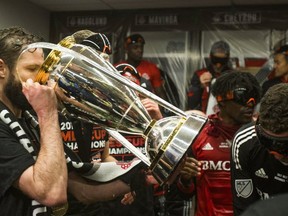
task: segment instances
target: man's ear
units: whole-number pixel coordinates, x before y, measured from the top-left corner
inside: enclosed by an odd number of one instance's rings
[[[6,74],[7,67],[3,60],[1,58],[0,61],[0,78],[4,78]]]

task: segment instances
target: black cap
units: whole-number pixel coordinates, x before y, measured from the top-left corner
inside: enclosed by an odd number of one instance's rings
[[[105,34],[97,33],[90,36],[82,41],[81,44],[91,47],[100,52],[105,53],[109,55],[112,54],[112,50],[110,42]]]
[[[132,35],[131,35],[127,37],[126,36],[125,42],[125,46],[129,46],[127,45],[138,43],[145,44],[145,41],[142,35],[138,34],[134,34]]]
[[[127,63],[124,63],[120,64],[114,67],[119,71],[119,72],[121,75],[127,78],[138,85],[140,85],[141,81],[141,78],[136,68],[131,65]]]
[[[136,68],[131,65],[127,63],[122,63],[115,66],[115,67],[120,73],[122,75],[127,72],[134,76],[138,79],[140,80],[141,78]]]

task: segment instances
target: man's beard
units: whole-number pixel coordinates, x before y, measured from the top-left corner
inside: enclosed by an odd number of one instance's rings
[[[11,74],[8,79],[6,86],[4,88],[4,92],[7,97],[16,108],[23,110],[31,110],[32,108],[24,94],[22,92],[22,86],[21,82],[15,80],[15,76],[12,74]]]

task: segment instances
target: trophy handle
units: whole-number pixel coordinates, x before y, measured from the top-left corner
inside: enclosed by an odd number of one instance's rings
[[[118,132],[114,130],[110,129],[106,129],[112,137],[116,139],[118,141],[124,146],[128,149],[137,157],[142,161],[149,167],[151,164],[151,163],[147,157],[139,150],[124,137]]]
[[[36,47],[40,45],[44,48],[58,47],[49,54],[44,63],[40,69],[38,74],[35,80],[41,83],[45,83],[50,75],[46,73],[52,68],[52,67],[60,61],[60,54],[62,50],[68,53],[74,51],[70,50],[71,46],[75,44],[75,42],[71,37],[67,37],[61,41],[58,45],[51,44],[51,43],[42,42],[34,43],[38,45],[34,46]],[[107,76],[116,80],[124,85],[125,85],[145,96],[151,99],[156,102],[163,107],[173,112],[178,115],[183,116],[187,116],[185,112],[177,107],[171,104],[160,97],[152,93],[144,88],[129,80],[124,77],[118,75],[118,70],[109,62],[105,61],[104,64],[111,70],[117,73],[112,73],[108,70],[101,71]],[[91,63],[93,66],[93,61],[84,56],[81,55],[83,59],[87,62]],[[33,48],[34,44],[29,45],[29,47]],[[80,53],[75,54],[75,56],[80,55]]]

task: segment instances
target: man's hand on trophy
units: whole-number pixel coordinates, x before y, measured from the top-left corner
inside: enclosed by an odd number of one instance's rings
[[[38,116],[43,113],[48,114],[51,110],[54,114],[54,111],[56,107],[57,102],[55,94],[53,90],[53,88],[54,87],[41,85],[37,82],[35,82],[31,79],[27,79],[26,82],[22,82],[23,88],[23,93],[27,99],[29,103],[33,108],[37,114]],[[42,115],[45,116],[47,115]]]
[[[183,184],[187,184],[190,183],[193,177],[198,176],[201,174],[201,162],[197,160],[194,158],[190,157],[186,157],[185,160],[184,164],[181,170],[180,171],[180,177],[181,181]]]
[[[151,118],[155,119],[156,120],[162,119],[163,117],[159,108],[159,105],[155,102],[148,98],[145,98],[141,100],[142,103],[148,112]]]

